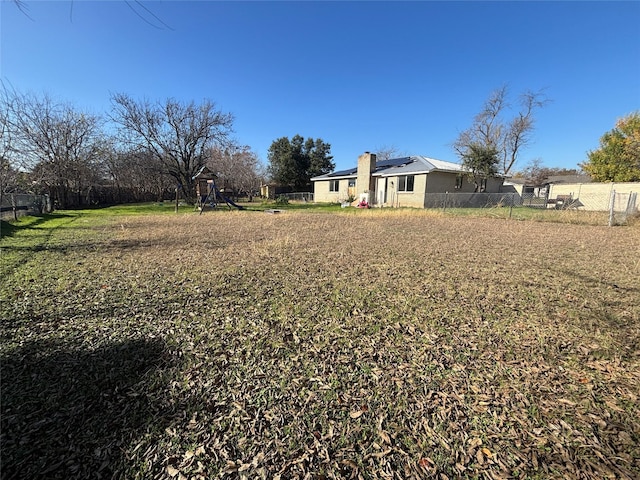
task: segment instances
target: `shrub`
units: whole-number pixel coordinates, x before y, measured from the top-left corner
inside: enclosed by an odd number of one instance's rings
[[[289,204],[289,200],[287,196],[285,195],[280,195],[276,198],[275,203],[277,205],[287,205]]]

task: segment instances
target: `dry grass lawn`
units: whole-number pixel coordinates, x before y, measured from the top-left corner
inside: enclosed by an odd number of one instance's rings
[[[22,243],[20,230],[0,241],[3,250],[0,316],[2,392],[2,478],[285,478],[443,478],[640,478],[640,229],[636,226],[615,228],[484,218],[451,218],[420,212],[359,211],[347,213],[309,213],[209,212],[203,215],[94,217],[89,213],[68,215],[53,230],[44,227],[33,244]]]

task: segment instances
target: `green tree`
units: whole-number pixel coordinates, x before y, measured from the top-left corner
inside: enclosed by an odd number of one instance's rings
[[[461,155],[462,163],[463,167],[469,172],[469,177],[474,183],[476,192],[483,190],[482,185],[485,184],[487,178],[494,176],[498,173],[499,155],[498,149],[492,146],[488,146],[477,143],[471,143]]]
[[[328,173],[334,169],[335,165],[330,154],[330,144],[326,143],[321,139],[308,138],[306,141],[301,135],[295,135],[290,141],[288,137],[282,137],[274,141],[268,150],[268,173],[273,181],[297,190],[308,188],[312,177]]]
[[[580,165],[583,170],[589,174],[594,180],[604,182],[625,182],[640,181],[640,112],[635,112],[617,121],[614,129],[604,134],[600,140],[600,147],[595,150],[588,152],[588,161]]]

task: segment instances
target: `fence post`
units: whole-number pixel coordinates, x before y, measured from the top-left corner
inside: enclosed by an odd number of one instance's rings
[[[447,211],[446,210],[446,208],[448,197],[448,191],[446,191],[445,194],[443,205],[443,212]]]
[[[12,193],[11,196],[12,205],[12,209],[14,220],[15,221],[19,220],[18,219],[17,212],[17,207],[16,202],[15,193]]]
[[[615,190],[611,190],[610,204],[609,213],[609,218],[608,225],[609,227],[613,226],[614,222],[614,216],[615,196]]]
[[[512,217],[512,211],[514,203],[514,193],[511,193],[511,199],[509,211],[509,219],[513,218]]]
[[[627,204],[626,213],[626,217],[633,215],[636,203],[637,195],[635,192],[630,192]]]

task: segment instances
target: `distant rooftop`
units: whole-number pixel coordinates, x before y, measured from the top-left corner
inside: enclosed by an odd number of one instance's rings
[[[576,175],[552,175],[546,178],[546,180],[542,183],[547,184],[569,184],[592,183],[593,181],[590,175],[586,174],[578,174]],[[525,177],[514,177],[510,178],[509,182],[513,184],[520,184],[529,185],[529,183]]]

